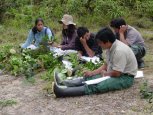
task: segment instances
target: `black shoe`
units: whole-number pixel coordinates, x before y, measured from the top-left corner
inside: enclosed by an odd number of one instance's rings
[[[138,69],[144,69],[145,65],[143,61],[142,62],[138,62]]]
[[[54,81],[56,81],[58,85],[64,85],[70,87],[72,87],[81,86],[85,84],[84,81],[85,81],[84,78],[80,77],[81,78],[75,78],[71,80],[66,80],[62,81],[58,75],[59,74],[55,72],[54,77]]]
[[[63,84],[69,87],[73,87],[86,85],[85,84],[84,80],[85,82],[84,78],[80,77],[82,78],[75,78],[71,80],[67,80],[63,81]]]
[[[85,84],[84,86],[74,87],[61,86],[59,85],[55,82],[56,83],[53,82],[52,86],[54,94],[55,94],[56,98],[63,97],[69,97],[80,96],[85,95]]]
[[[62,85],[62,81],[58,75],[58,73],[56,72],[54,72],[54,80],[58,85]]]

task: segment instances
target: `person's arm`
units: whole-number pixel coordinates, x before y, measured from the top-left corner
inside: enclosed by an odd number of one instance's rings
[[[93,44],[91,48],[95,53],[96,56],[100,56],[101,58],[102,54],[102,49],[99,45],[98,47],[98,44],[96,40],[93,40]]]
[[[62,34],[62,39],[60,45],[64,45],[64,42],[65,38]]]
[[[124,34],[126,31],[128,26],[126,25],[122,25],[120,28],[119,33],[120,37],[120,41],[128,45],[129,45],[124,35]]]
[[[78,57],[81,58],[82,56],[82,51],[78,51]]]
[[[105,72],[107,69],[107,64],[106,63],[99,68],[93,71],[92,72],[93,75],[102,74],[100,73],[104,70]]]
[[[61,49],[64,50],[69,50],[70,49],[75,50],[75,43],[77,35],[75,33],[72,37],[71,41],[67,44],[63,45],[60,45]]]
[[[95,75],[104,73],[107,69],[107,64],[106,63],[99,68],[93,71],[86,71],[84,74],[84,76],[91,77],[89,76],[94,76]]]
[[[114,70],[110,72],[105,72],[104,71],[103,76],[105,76],[118,77],[121,75],[121,72]]]
[[[71,42],[69,44],[63,45],[58,46],[63,50],[67,50],[72,49],[70,50],[75,50],[75,43],[72,39]]]
[[[82,49],[82,45],[79,39],[79,37],[77,37],[75,41],[75,47],[78,52],[78,55],[79,59],[82,57],[83,53]]]
[[[48,38],[48,43],[49,45],[53,45],[53,42],[54,38],[53,34],[49,28],[47,28],[47,33],[46,31]]]
[[[50,29],[48,27],[47,30],[47,34],[49,41],[52,41],[53,35]]]
[[[91,50],[87,44],[86,39],[85,39],[81,37],[80,40],[87,53],[89,57],[91,57],[95,56],[95,53],[92,49]]]
[[[31,44],[34,39],[34,35],[31,29],[29,33],[29,34],[25,43],[23,44],[22,44],[21,48],[25,49],[26,48]]]
[[[125,37],[124,38],[124,33],[120,33],[120,41],[127,45],[129,45]]]

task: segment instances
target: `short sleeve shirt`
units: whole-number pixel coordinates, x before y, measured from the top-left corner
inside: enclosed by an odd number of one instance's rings
[[[108,51],[107,49],[106,55],[107,53],[106,57],[107,61],[107,71],[110,72],[114,70],[119,71],[119,72],[133,75],[136,75],[137,71],[137,62],[134,54],[132,50],[126,45],[118,40],[116,40],[113,44],[111,48]]]
[[[143,40],[141,33],[140,35],[140,31],[139,33],[135,28],[128,25],[127,32],[126,30],[125,36],[127,41],[129,45],[140,45],[144,46],[145,45],[144,42],[144,38]]]

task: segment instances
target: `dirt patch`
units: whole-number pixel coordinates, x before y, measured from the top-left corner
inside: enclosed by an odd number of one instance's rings
[[[125,90],[96,95],[86,96],[71,98],[67,98],[55,99],[53,95],[49,97],[47,97],[45,92],[42,89],[45,84],[45,82],[38,77],[37,79],[36,77],[36,84],[32,85],[26,83],[24,78],[16,78],[11,76],[5,75],[1,76],[0,77],[0,99],[13,99],[17,101],[17,104],[13,106],[9,107],[0,108],[0,115],[83,115],[81,114],[88,115],[114,115],[114,114],[118,115],[127,114],[127,115],[132,114],[149,115],[151,112],[149,103],[146,100],[140,99],[139,88],[140,84],[142,83],[144,79],[139,79],[135,80],[135,84],[130,88]],[[153,83],[152,75],[150,73],[149,75],[145,75],[149,81],[149,83]]]

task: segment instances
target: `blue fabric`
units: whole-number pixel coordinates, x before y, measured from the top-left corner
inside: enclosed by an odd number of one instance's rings
[[[39,45],[44,37],[47,35],[50,41],[53,37],[53,34],[49,28],[45,27],[44,27],[42,31],[41,32],[37,32],[34,36],[34,32],[33,34],[32,30],[30,30],[29,34],[25,43],[21,45],[23,46],[20,47],[25,48],[26,48],[31,44],[32,44],[33,41],[35,41],[34,45],[37,47],[39,47]],[[47,28],[46,34],[45,32],[46,28]]]

